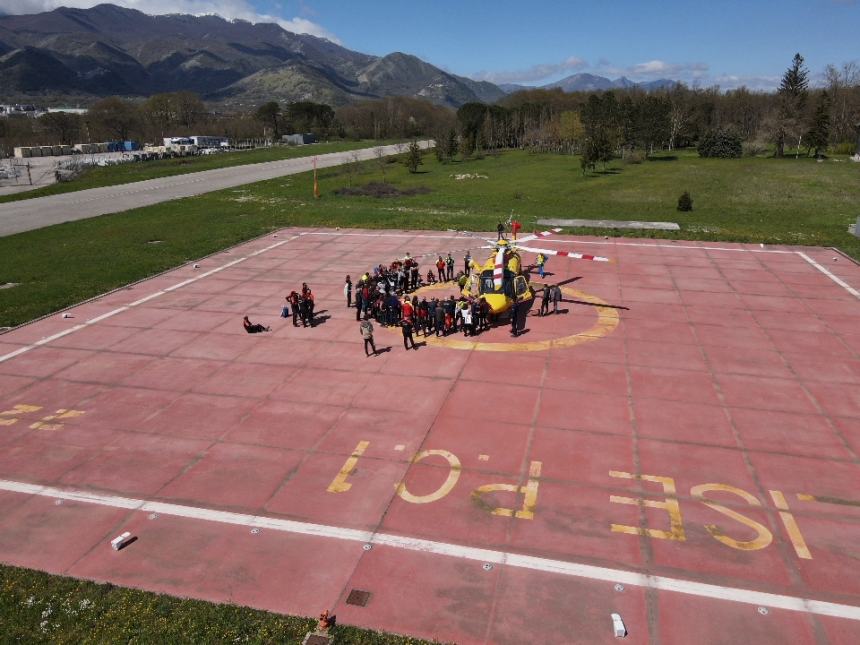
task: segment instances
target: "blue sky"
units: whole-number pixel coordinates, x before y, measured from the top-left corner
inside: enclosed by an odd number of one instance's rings
[[[323,0],[281,1],[255,0],[262,12],[301,16],[322,26],[347,47],[380,56],[393,51],[406,51],[455,73],[499,82],[544,83],[581,70],[614,77],[622,74],[642,80],[665,76],[691,81],[699,77],[704,84],[739,85],[774,86],[797,49],[804,55],[813,74],[821,71],[827,63],[837,64],[860,57],[860,2],[848,0],[714,0],[708,1],[647,0],[520,2],[505,0],[435,0],[428,2],[377,0],[370,2]]]
[[[827,65],[860,59],[860,0],[616,0],[609,2],[575,0],[531,2],[507,0],[433,0],[422,2],[395,0],[0,0],[0,13],[31,13],[61,6],[85,7],[108,1],[150,13],[219,14],[226,18],[277,22],[289,30],[327,37],[351,49],[379,55],[403,50],[454,73],[500,83],[543,84],[580,71],[613,77],[624,75],[638,81],[663,77],[729,88],[743,84],[753,88],[774,88],[796,50],[803,54],[814,77]]]

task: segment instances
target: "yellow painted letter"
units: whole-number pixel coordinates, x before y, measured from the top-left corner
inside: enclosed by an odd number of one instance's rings
[[[616,532],[646,536],[654,538],[684,541],[685,535],[680,508],[676,495],[674,478],[651,475],[637,475],[620,471],[609,471],[610,477],[647,481],[661,484],[664,492],[667,496],[664,501],[657,501],[646,499],[610,495],[610,502],[622,504],[638,505],[642,507],[662,509],[668,513],[670,522],[670,531],[615,524],[611,524],[611,531]]]
[[[345,480],[353,473],[359,458],[365,451],[369,445],[369,441],[360,441],[357,445],[351,456],[346,460],[340,471],[333,480],[327,489],[327,492],[338,493],[347,492],[353,485]]]
[[[443,457],[448,463],[450,468],[446,479],[440,487],[431,493],[424,495],[414,495],[407,490],[405,482],[402,482],[396,485],[396,494],[400,496],[405,501],[416,504],[424,504],[433,502],[443,498],[453,489],[459,479],[461,468],[461,464],[458,458],[453,454],[444,450],[425,450],[415,455],[412,462],[417,463],[427,457],[435,455]]]
[[[725,491],[739,496],[752,506],[760,507],[761,503],[756,497],[746,491],[729,485],[716,483],[707,483],[691,487],[691,495],[710,508],[754,530],[757,534],[755,539],[747,541],[740,541],[725,535],[717,525],[711,524],[705,525],[706,530],[718,541],[733,548],[741,550],[757,550],[766,548],[772,541],[773,537],[768,528],[757,522],[705,497],[704,493],[708,491]]]
[[[500,507],[488,508],[492,514],[507,517],[514,516],[521,519],[533,519],[537,501],[537,497],[542,463],[538,461],[532,461],[530,466],[528,483],[524,486],[517,486],[510,484],[489,484],[478,487],[471,493],[473,501],[483,505],[482,494],[496,492],[503,492],[522,493],[524,497],[522,508],[516,511],[510,508]]]
[[[799,529],[799,527],[793,515],[789,511],[788,505],[782,492],[774,490],[769,491],[775,505],[779,511],[779,515],[785,527],[794,548],[799,558],[804,559],[812,559],[811,554]]]

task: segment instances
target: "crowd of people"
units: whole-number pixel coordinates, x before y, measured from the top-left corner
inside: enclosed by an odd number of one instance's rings
[[[421,279],[421,272],[418,262],[408,254],[404,259],[394,261],[387,267],[381,264],[365,274],[354,284],[350,276],[345,276],[344,291],[347,307],[355,307],[357,321],[373,321],[384,327],[401,327],[405,349],[416,348],[414,335],[443,336],[460,332],[467,336],[474,336],[489,328],[491,309],[484,299],[451,296],[447,298],[425,297],[420,300],[413,292],[425,284]],[[431,269],[428,273],[426,283],[453,282],[459,284],[471,269],[471,255],[467,252],[464,258],[464,271],[454,273],[455,261],[450,252],[446,257],[438,256],[434,264],[436,273]],[[370,348],[376,351],[372,344],[372,326],[362,324],[361,331],[365,341],[366,354]]]
[[[364,341],[365,352],[368,356],[377,354],[373,333],[373,321],[384,327],[398,327],[402,330],[404,349],[418,349],[414,336],[440,337],[461,333],[465,336],[477,336],[492,326],[492,311],[485,298],[458,296],[419,298],[415,291],[426,284],[441,282],[453,282],[462,288],[465,279],[476,266],[468,251],[464,257],[464,270],[454,273],[455,261],[450,251],[445,258],[439,254],[423,281],[418,261],[408,254],[402,259],[396,260],[388,266],[381,264],[361,276],[355,284],[347,274],[343,290],[347,308],[355,308],[356,320],[361,322],[359,330]],[[292,326],[315,327],[314,295],[307,283],[303,283],[300,292],[290,291],[280,317],[292,319]],[[549,305],[553,304],[554,313],[559,313],[559,303],[563,299],[559,285],[544,285],[541,295],[540,316],[549,315]],[[246,315],[243,322],[245,330],[249,333],[271,331],[269,327],[251,323]],[[512,335],[519,335],[517,323],[519,303],[515,302],[512,314]],[[539,258],[538,266],[542,268],[542,263]]]

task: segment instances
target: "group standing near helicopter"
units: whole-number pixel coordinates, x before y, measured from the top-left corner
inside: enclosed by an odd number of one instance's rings
[[[545,262],[549,256],[556,255],[595,261],[606,261],[606,258],[584,254],[527,247],[524,243],[550,235],[560,229],[531,234],[519,240],[509,240],[504,236],[505,228],[500,222],[497,241],[484,240],[492,251],[483,265],[474,261],[469,250],[464,257],[464,270],[454,274],[455,261],[450,251],[445,258],[439,254],[427,274],[427,284],[453,282],[460,293],[446,298],[425,297],[420,300],[414,291],[424,286],[418,261],[409,254],[387,265],[380,264],[361,276],[354,288],[354,305],[356,309],[356,320],[374,320],[382,326],[400,326],[403,331],[405,348],[416,348],[412,334],[443,336],[460,332],[467,336],[475,336],[490,328],[501,315],[510,314],[512,335],[519,335],[524,311],[536,297],[535,289],[529,282],[529,270],[524,266],[520,253],[524,251],[538,254],[535,265],[543,279]],[[543,285],[540,315],[547,315],[551,301],[557,314],[562,293],[559,285]],[[353,283],[348,275],[343,286],[348,308],[353,306]]]
[[[418,349],[413,336],[444,336],[461,333],[465,336],[477,336],[493,327],[502,315],[510,316],[512,336],[521,334],[522,318],[537,296],[534,285],[530,281],[530,269],[536,266],[543,278],[546,259],[552,255],[595,261],[608,261],[607,258],[585,254],[528,247],[525,243],[548,236],[562,229],[531,234],[519,239],[507,240],[504,224],[499,223],[498,240],[488,240],[470,233],[465,234],[482,240],[491,251],[483,264],[475,261],[470,251],[465,252],[463,271],[454,272],[455,261],[450,251],[444,258],[440,253],[427,272],[427,281],[423,281],[418,260],[409,254],[386,265],[380,264],[363,274],[354,284],[349,274],[345,280],[343,290],[347,308],[355,307],[356,321],[363,321],[360,330],[365,341],[365,350],[372,347],[374,355],[372,320],[381,326],[402,328],[405,349]],[[314,295],[309,286],[303,282],[301,292],[293,291],[287,296],[281,315],[285,318],[292,317],[293,326],[315,326]],[[548,315],[550,302],[556,314],[563,295],[559,284],[545,285],[541,289],[542,300],[539,315]],[[458,293],[443,297],[419,298],[415,292],[425,285],[450,282]],[[527,268],[522,261],[521,252],[537,253],[536,262]],[[243,323],[247,332],[268,331],[266,327],[251,324],[246,317]]]

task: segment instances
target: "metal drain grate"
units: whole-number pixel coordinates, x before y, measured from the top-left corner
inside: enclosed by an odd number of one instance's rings
[[[329,637],[313,634],[309,634],[303,642],[303,645],[330,645],[332,641]]]
[[[355,605],[363,607],[366,606],[372,593],[368,591],[354,589],[350,591],[345,604]]]

